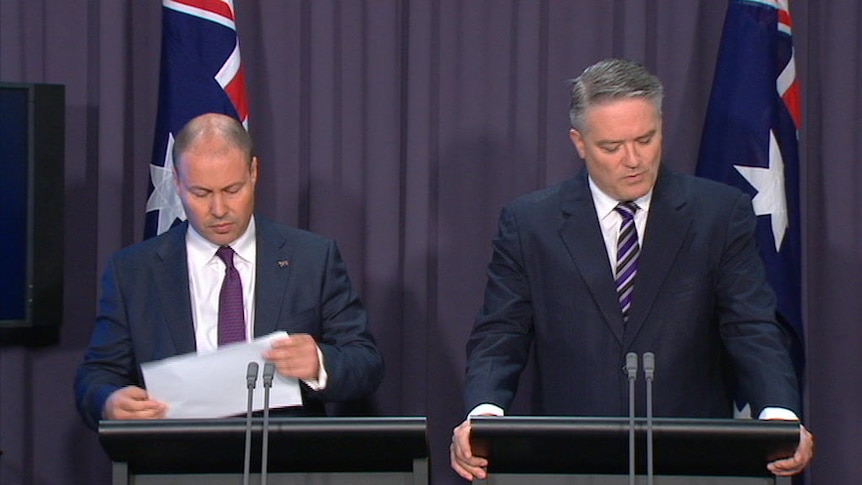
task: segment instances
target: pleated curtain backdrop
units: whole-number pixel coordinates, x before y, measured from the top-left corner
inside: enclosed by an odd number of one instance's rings
[[[693,173],[726,6],[722,1],[660,0],[374,0],[237,0],[236,15],[250,102],[250,127],[260,161],[258,211],[271,218],[336,238],[365,302],[388,366],[385,381],[372,400],[342,406],[341,413],[429,416],[434,484],[460,483],[447,466],[451,428],[461,421],[465,342],[481,300],[491,240],[500,206],[517,195],[564,180],[581,166],[567,136],[567,80],[601,57],[622,56],[643,62],[665,82],[664,164]],[[157,97],[161,19],[160,2],[129,0],[0,0],[0,81],[60,83],[66,85],[66,255],[64,319],[60,344],[44,348],[0,346],[0,484],[110,484],[110,462],[76,415],[70,384],[92,329],[100,273],[109,254],[142,238]],[[862,472],[857,443],[862,427],[857,407],[862,398],[858,345],[862,341],[861,302],[854,290],[862,285],[862,246],[858,244],[862,147],[857,132],[862,113],[862,47],[858,34],[862,11],[858,2],[794,0],[791,7],[804,114],[801,132],[805,310],[808,340],[806,422],[817,436],[817,456],[807,478],[813,484],[853,483]],[[528,384],[515,409],[529,413]]]

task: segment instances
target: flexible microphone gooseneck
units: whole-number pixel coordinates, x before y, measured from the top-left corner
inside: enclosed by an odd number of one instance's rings
[[[263,425],[262,449],[261,462],[261,485],[266,485],[267,481],[268,451],[269,415],[269,410],[270,390],[272,386],[275,368],[273,363],[267,362],[264,366],[262,377],[263,382],[264,394]]]
[[[635,384],[638,367],[638,357],[636,353],[631,352],[626,354],[626,359],[625,370],[628,377],[629,387],[628,385],[629,393],[629,485],[635,485]]]
[[[654,470],[653,469],[654,462],[653,453],[653,401],[652,390],[655,368],[655,355],[651,352],[647,352],[643,354],[643,365],[646,384],[646,409],[647,431],[647,481],[648,485],[653,485]]]
[[[247,368],[247,373],[246,377],[247,381],[248,398],[245,433],[245,447],[244,462],[243,485],[249,485],[250,469],[251,439],[251,423],[253,407],[253,397],[258,375],[259,366],[257,362],[249,362]]]

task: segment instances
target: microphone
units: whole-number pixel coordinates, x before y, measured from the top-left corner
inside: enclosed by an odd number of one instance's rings
[[[266,485],[267,481],[268,451],[269,414],[269,408],[270,390],[272,386],[275,370],[275,365],[271,362],[267,362],[264,366],[262,377],[264,392],[263,427],[261,467],[261,485]]]
[[[251,425],[253,406],[253,396],[258,374],[259,366],[257,362],[248,362],[246,380],[247,378],[248,399],[246,419],[245,438],[244,470],[243,475],[243,485],[249,485],[250,469],[251,439]]]
[[[653,455],[653,411],[652,407],[653,405],[652,386],[654,378],[655,364],[655,355],[651,352],[647,352],[643,354],[643,365],[646,384],[646,401],[647,441],[647,481],[648,485],[653,485],[653,466],[654,462]]]
[[[638,367],[638,358],[637,354],[633,352],[626,353],[626,363],[624,368],[627,373],[629,385],[628,387],[629,393],[629,485],[635,485],[635,384]]]

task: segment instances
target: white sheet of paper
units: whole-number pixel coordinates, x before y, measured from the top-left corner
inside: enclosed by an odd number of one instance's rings
[[[262,410],[264,406],[264,393],[261,376],[264,367],[263,352],[269,348],[271,341],[288,336],[286,332],[279,331],[246,343],[231,344],[220,348],[214,352],[202,355],[192,353],[146,363],[141,366],[148,393],[151,398],[164,402],[168,405],[166,418],[178,419],[185,418],[215,418],[243,414],[247,412],[248,396],[246,378],[248,363],[253,361],[259,363],[259,375],[254,391],[253,405],[255,410]],[[282,376],[276,372],[270,392],[270,408],[302,405],[299,383],[296,379]]]

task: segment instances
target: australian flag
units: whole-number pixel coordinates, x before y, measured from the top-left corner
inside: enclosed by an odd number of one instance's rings
[[[186,219],[173,179],[173,159],[171,151],[175,134],[191,119],[201,114],[214,112],[232,116],[248,126],[248,108],[243,67],[241,61],[232,0],[163,0],[162,15],[163,19],[159,97],[153,154],[150,166],[150,186],[146,210],[145,239],[162,233],[178,222]]]
[[[730,0],[726,16],[700,150],[696,174],[736,186],[752,196],[753,207],[758,217],[757,235],[768,278],[777,295],[777,319],[790,329],[795,338],[793,353],[797,374],[801,375],[804,359],[804,339],[801,306],[801,252],[798,133],[801,120],[800,99],[795,67],[788,0]]]

